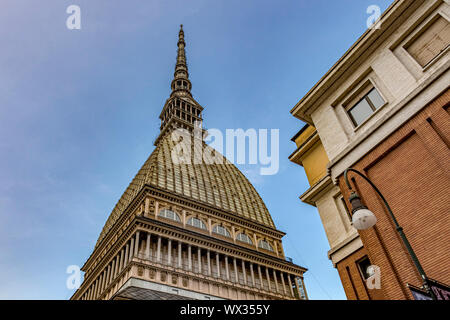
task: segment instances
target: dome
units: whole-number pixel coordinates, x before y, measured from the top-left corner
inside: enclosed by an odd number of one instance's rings
[[[156,147],[130,184],[116,205],[109,217],[99,237],[97,244],[100,242],[126,208],[145,185],[154,186],[167,191],[175,195],[179,195],[214,207],[272,228],[276,228],[263,201],[253,186],[237,167],[222,156],[224,160],[222,164],[174,164],[171,157],[171,151],[176,144],[172,139],[171,134],[166,134],[158,143]],[[203,142],[203,150],[210,147]]]

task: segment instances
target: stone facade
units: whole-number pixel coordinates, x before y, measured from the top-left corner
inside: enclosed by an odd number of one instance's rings
[[[172,156],[176,143],[171,132],[181,127],[189,134],[195,134],[195,122],[202,119],[202,107],[192,98],[185,53],[184,31],[179,31],[178,52],[171,95],[165,104],[161,113],[161,131],[155,142],[156,147],[123,194],[104,226],[93,252],[82,268],[85,274],[83,283],[71,298],[84,300],[101,299],[127,299],[131,297],[170,297],[174,295],[192,299],[308,299],[302,277],[306,269],[286,260],[282,245],[283,232],[277,230],[264,203],[255,189],[240,171],[224,158],[223,163],[175,163]],[[194,148],[191,157],[195,157],[197,151],[215,152],[204,143],[200,143],[199,150]]]
[[[346,259],[355,252],[360,250],[363,246],[358,233],[351,225],[351,218],[346,206],[339,187],[333,184],[329,173],[327,170],[328,158],[315,128],[307,123],[291,140],[296,143],[297,149],[288,157],[291,161],[304,167],[310,186],[300,197],[302,201],[316,207],[319,213],[330,247],[328,256],[335,268],[340,264],[341,260]]]

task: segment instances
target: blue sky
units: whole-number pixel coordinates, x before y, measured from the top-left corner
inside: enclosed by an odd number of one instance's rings
[[[278,228],[288,233],[284,241],[285,254],[310,270],[304,276],[310,299],[346,299],[338,275],[327,257],[329,246],[316,208],[301,202],[297,197],[309,187],[303,169],[286,159],[296,146],[289,140],[303,124],[288,112],[366,29],[367,7],[374,4],[384,10],[393,1],[381,0],[317,0],[313,1],[237,0],[148,1],[132,0],[44,0],[38,1],[2,0],[0,10],[0,299],[68,299],[74,292],[66,288],[67,265],[81,265],[86,261],[109,214],[128,184],[154,148],[153,142],[158,133],[158,116],[169,93],[174,69],[179,23],[184,25],[187,55],[194,96],[204,108],[204,125],[208,128],[280,128],[280,171],[274,176],[259,176],[257,166],[243,168],[264,200]],[[81,30],[68,30],[66,9],[71,3],[81,7]]]

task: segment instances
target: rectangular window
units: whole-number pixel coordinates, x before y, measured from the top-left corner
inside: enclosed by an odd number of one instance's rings
[[[350,221],[352,221],[352,217],[350,212],[345,201],[343,196],[341,196],[340,199],[342,205]]]
[[[369,271],[372,271],[368,268],[371,266],[371,263],[368,257],[366,256],[357,262],[358,268],[364,280],[366,280],[373,274]]]
[[[372,88],[361,100],[354,105],[350,107],[347,111],[354,125],[357,126],[361,124],[365,120],[374,112],[384,104],[385,102],[379,93],[376,88]]]
[[[406,44],[405,48],[412,57],[423,67],[429,63],[449,46],[450,42],[450,24],[445,18],[440,15],[438,15],[426,26],[410,41]]]

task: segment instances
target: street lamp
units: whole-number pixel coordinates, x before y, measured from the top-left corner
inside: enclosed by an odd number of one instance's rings
[[[347,168],[344,172],[344,176],[345,182],[351,193],[349,201],[352,207],[352,223],[355,228],[359,230],[364,230],[373,227],[377,221],[375,214],[362,204],[361,199],[357,192],[353,191],[348,178],[348,172],[352,172],[357,174],[366,180],[381,198],[388,211],[389,215],[393,221],[397,232],[398,232],[407,250],[413,261],[413,262],[421,277],[423,282],[423,286],[433,299],[435,299],[434,295],[430,289],[427,282],[427,277],[425,273],[403,230],[403,228],[399,225],[397,220],[387,201],[380,191],[368,177],[355,169],[351,168]]]

